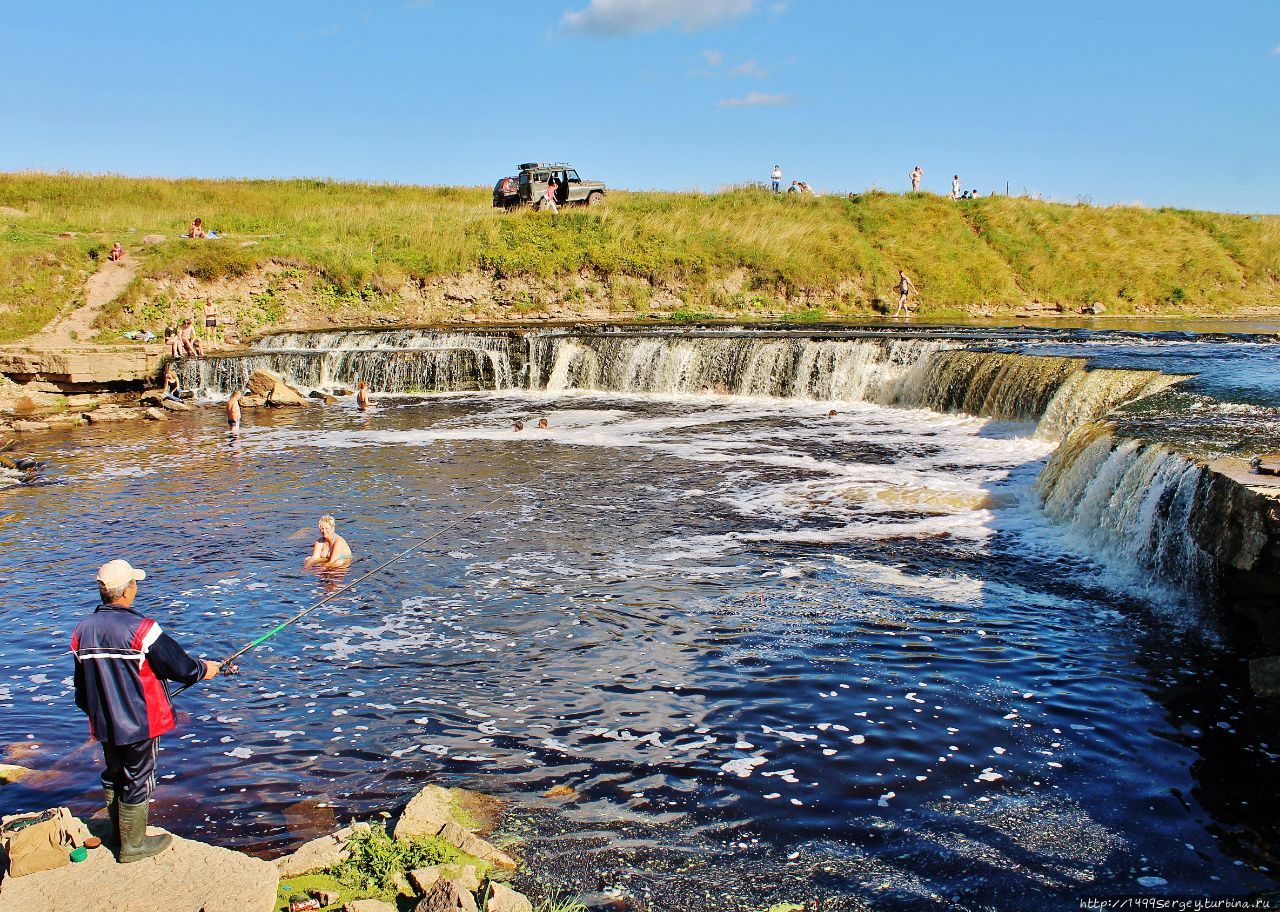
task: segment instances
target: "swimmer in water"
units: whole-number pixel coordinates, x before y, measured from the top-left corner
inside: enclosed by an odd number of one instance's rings
[[[838,415],[838,412],[833,409],[828,412],[828,417],[834,417]]]
[[[516,420],[513,426],[513,431],[520,432],[524,430],[524,425],[522,421]]]
[[[361,381],[358,386],[358,390],[356,396],[356,402],[359,409],[368,410],[370,403],[367,382]]]
[[[226,404],[226,414],[230,434],[239,434],[241,415],[241,408],[239,401],[242,395],[242,391],[236,390],[231,395]]]
[[[543,419],[539,419],[537,426],[538,429],[549,429],[549,421],[545,418],[541,418]]]
[[[324,568],[337,568],[346,566],[352,562],[352,553],[345,539],[336,533],[336,522],[333,516],[325,515],[320,518],[318,525],[320,536],[314,544],[312,553],[303,564],[307,567]]]

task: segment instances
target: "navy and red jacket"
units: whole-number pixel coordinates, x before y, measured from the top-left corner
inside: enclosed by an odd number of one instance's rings
[[[75,660],[75,703],[88,716],[91,734],[97,740],[115,745],[131,744],[157,737],[175,728],[173,708],[164,683],[166,679],[192,685],[204,675],[205,664],[189,656],[157,623],[122,605],[103,604],[75,627],[70,647]]]

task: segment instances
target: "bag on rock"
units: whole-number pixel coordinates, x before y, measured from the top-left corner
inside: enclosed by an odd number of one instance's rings
[[[39,813],[20,814],[7,816],[0,820],[0,844],[3,848],[9,876],[15,877],[54,869],[70,863],[69,854],[75,846],[80,825],[66,807],[58,807]]]

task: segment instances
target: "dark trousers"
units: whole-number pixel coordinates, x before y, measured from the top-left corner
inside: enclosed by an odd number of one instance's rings
[[[103,787],[114,790],[119,801],[128,804],[139,804],[148,801],[155,788],[155,781],[158,739],[150,739],[125,745],[102,744],[106,768],[101,777]]]

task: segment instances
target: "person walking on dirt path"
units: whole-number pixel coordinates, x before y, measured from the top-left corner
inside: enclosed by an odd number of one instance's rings
[[[230,434],[235,435],[239,433],[242,412],[239,399],[242,397],[242,390],[234,390],[226,404],[226,414]]]
[[[174,710],[163,682],[173,681],[188,685],[215,677],[222,670],[219,662],[191,658],[157,623],[133,609],[139,582],[147,577],[144,571],[133,568],[126,560],[115,559],[103,565],[96,574],[101,603],[94,613],[78,622],[71,639],[76,705],[87,715],[92,737],[101,743],[106,767],[100,779],[120,862],[128,864],[160,853],[173,842],[170,834],[147,836],[148,803],[155,788],[158,738],[175,728]]]
[[[368,410],[370,403],[368,388],[366,381],[361,381],[358,385],[356,400],[357,407],[361,410]]]
[[[910,179],[913,193],[920,193],[920,187],[924,173],[922,168],[917,164],[910,173]]]
[[[217,345],[218,307],[211,297],[205,301],[203,309],[205,332],[205,340],[211,347]]]
[[[775,164],[772,170],[771,175],[772,190],[775,194],[780,192],[781,182],[783,175],[782,169],[779,164]]]
[[[910,316],[910,309],[908,305],[909,293],[916,288],[906,275],[905,272],[900,270],[897,286],[899,293],[899,298],[898,307],[893,316],[896,320],[900,315]]]
[[[951,195],[952,200],[958,200],[961,195],[961,182],[958,174],[953,176]]]
[[[351,563],[353,555],[346,540],[336,533],[336,519],[330,515],[324,515],[318,522],[319,538],[315,541],[312,553],[304,562],[304,566],[318,568],[337,568],[344,567]]]

